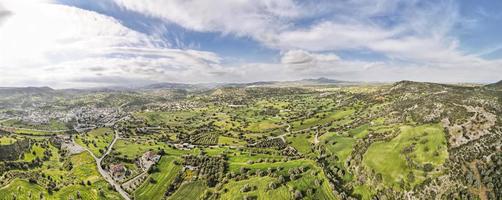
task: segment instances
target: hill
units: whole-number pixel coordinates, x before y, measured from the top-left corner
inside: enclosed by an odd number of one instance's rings
[[[500,81],[495,83],[489,84],[484,87],[492,89],[502,90],[502,80]]]
[[[51,94],[56,92],[55,90],[49,87],[0,87],[0,96],[5,96],[24,95],[46,95]]]

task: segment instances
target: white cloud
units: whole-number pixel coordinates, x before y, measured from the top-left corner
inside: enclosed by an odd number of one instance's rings
[[[168,45],[161,39],[140,33],[123,26],[116,19],[90,11],[84,10],[78,8],[42,2],[18,2],[4,5],[13,13],[0,28],[0,85],[6,86],[13,85],[43,85],[47,84],[58,87],[83,87],[79,80],[96,80],[119,76],[123,79],[154,81],[184,81],[197,78],[201,80],[207,79],[212,76],[205,73],[199,73],[218,69],[221,58],[214,53],[194,50],[186,50],[163,48]],[[105,84],[99,81],[95,83],[87,82],[85,86],[96,86]]]
[[[114,0],[120,5],[128,9],[144,13],[147,15],[157,17],[195,31],[208,31],[250,37],[268,47],[287,51],[300,49],[313,52],[350,50],[351,51],[372,51],[383,55],[392,60],[398,60],[421,66],[448,66],[461,65],[465,66],[483,63],[489,65],[494,63],[482,59],[478,56],[464,53],[459,49],[459,41],[451,34],[455,25],[462,23],[459,14],[457,2],[448,0],[426,2],[422,1],[396,0],[363,0],[306,2],[301,2],[290,0],[273,1],[267,0],[216,1],[192,0],[154,1]],[[300,59],[311,59],[307,56],[296,55],[292,57],[299,60],[288,60],[290,55],[286,54],[282,61],[293,62],[306,61]],[[323,16],[305,26],[297,26],[299,20],[312,19],[318,16]],[[301,53],[292,51],[291,55]]]
[[[49,85],[59,87],[87,87],[114,84],[147,83],[156,81],[201,82],[224,81],[235,82],[267,80],[288,80],[322,76],[350,80],[394,81],[404,79],[445,82],[458,81],[493,81],[502,78],[501,60],[485,60],[474,54],[466,54],[460,50],[461,43],[452,33],[456,24],[461,20],[454,1],[437,1],[426,3],[413,0],[359,0],[311,2],[287,0],[224,0],[220,1],[188,0],[159,1],[155,0],[113,0],[121,7],[166,21],[194,31],[221,33],[223,37],[230,35],[253,39],[264,46],[280,50],[278,62],[233,64],[213,52],[168,48],[172,46],[182,46],[183,41],[177,41],[172,45],[156,35],[148,35],[123,26],[119,20],[106,15],[73,7],[53,4],[39,0],[2,2],[2,7],[8,9],[10,14],[0,25],[0,86],[21,85]],[[337,51],[367,51],[388,57],[379,61],[365,61],[336,55]]]
[[[256,39],[265,39],[272,36],[270,30],[280,30],[288,27],[287,19],[295,18],[301,16],[300,9],[292,0],[238,0],[202,1],[192,0],[188,1],[184,0],[159,1],[153,0],[138,1],[134,0],[114,0],[120,5],[128,9],[144,13],[150,16],[158,17],[191,30],[199,31],[218,32],[235,34],[239,36],[250,36]]]

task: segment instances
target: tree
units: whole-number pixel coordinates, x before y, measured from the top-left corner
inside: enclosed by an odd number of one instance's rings
[[[270,182],[268,186],[269,189],[276,189],[277,187],[277,183],[275,182]]]
[[[154,178],[150,177],[149,179],[149,183],[154,184],[158,182],[154,179]]]
[[[432,164],[428,163],[423,166],[423,170],[426,172],[431,172],[434,168]]]
[[[278,177],[278,181],[280,185],[281,184],[285,183],[285,179],[283,175],[281,175]]]
[[[407,179],[409,183],[413,183],[415,181],[415,177],[413,173],[413,172],[410,171],[407,176]]]
[[[297,190],[295,190],[294,195],[294,199],[299,200],[297,199],[302,199],[303,197],[303,195],[301,191]]]

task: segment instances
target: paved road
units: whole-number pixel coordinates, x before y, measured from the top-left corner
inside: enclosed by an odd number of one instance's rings
[[[115,131],[115,135],[113,140],[108,147],[107,151],[104,153],[102,157],[98,158],[92,153],[89,149],[85,148],[91,155],[94,159],[95,159],[98,170],[103,178],[114,187],[119,194],[126,200],[130,200],[130,198],[127,192],[122,189],[118,183],[114,181],[112,177],[108,174],[108,172],[101,167],[101,163],[102,159],[108,155],[111,152],[112,148],[119,137],[118,131]]]

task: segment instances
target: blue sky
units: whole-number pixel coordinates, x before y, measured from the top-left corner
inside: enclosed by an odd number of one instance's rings
[[[0,0],[0,85],[5,86],[47,85],[58,88],[75,87],[91,87],[115,85],[131,86],[159,82],[243,82],[277,80],[290,80],[321,77],[355,81],[389,81],[408,80],[442,82],[492,82],[502,79],[502,2],[486,0],[342,0],[297,1],[293,0],[224,0],[216,1],[194,0],[172,0],[168,1],[150,0],[38,0],[16,1]]]

